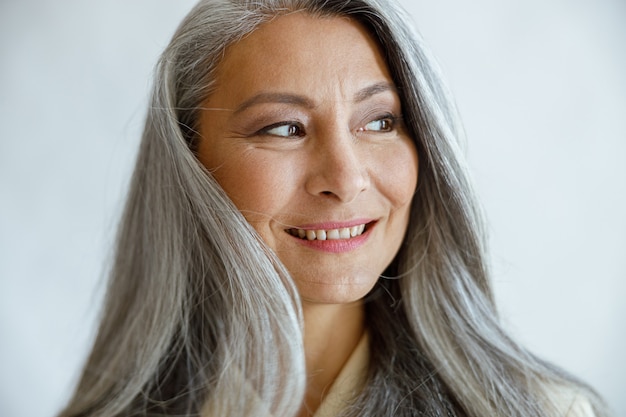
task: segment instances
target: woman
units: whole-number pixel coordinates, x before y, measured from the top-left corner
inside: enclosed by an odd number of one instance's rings
[[[235,416],[563,416],[604,416],[601,402],[586,386],[532,356],[509,338],[499,325],[488,278],[481,221],[458,147],[462,134],[452,105],[421,44],[398,6],[386,1],[202,0],[182,23],[159,62],[141,148],[120,233],[100,330],[75,394],[62,416],[167,415]]]

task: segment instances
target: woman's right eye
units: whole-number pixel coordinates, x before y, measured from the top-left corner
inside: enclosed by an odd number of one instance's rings
[[[260,130],[258,134],[265,135],[275,136],[282,137],[302,137],[305,135],[303,127],[299,123],[289,122],[281,122],[266,127]]]

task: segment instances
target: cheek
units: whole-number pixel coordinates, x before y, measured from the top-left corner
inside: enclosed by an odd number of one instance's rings
[[[377,183],[377,188],[386,198],[390,203],[394,209],[406,208],[408,210],[417,186],[418,176],[418,157],[414,144],[407,138],[403,143],[386,150],[378,159],[375,172],[372,179]]]
[[[198,159],[206,167],[228,196],[251,224],[256,223],[272,215],[277,201],[277,196],[283,195],[285,186],[283,179],[290,177],[279,174],[284,168],[278,165],[271,154],[259,152],[248,144],[236,138],[228,138],[225,134],[225,121],[223,117],[218,117],[214,114],[206,114],[212,116],[211,120],[201,119],[201,135],[203,139],[199,142]],[[208,107],[217,106],[209,102]]]
[[[253,155],[245,152],[232,151],[224,158],[219,166],[212,171],[213,175],[229,197],[250,223],[260,232],[260,223],[265,224],[272,218],[278,215],[293,192],[292,180],[294,171],[284,164],[280,164],[272,158],[257,154]]]

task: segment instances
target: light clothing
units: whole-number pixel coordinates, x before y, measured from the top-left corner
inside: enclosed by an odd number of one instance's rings
[[[344,365],[319,406],[313,417],[335,417],[354,399],[358,396],[362,389],[365,380],[369,362],[369,339],[366,331]],[[245,410],[241,410],[242,414],[254,412],[255,417],[273,417],[268,407],[241,373],[236,373],[241,385],[248,395]],[[221,417],[229,413],[221,408],[221,404],[215,401],[205,403],[200,413],[201,417]]]
[[[369,345],[369,336],[365,332],[321,402],[313,417],[335,417],[355,400],[362,390],[366,378],[370,358]],[[568,387],[551,387],[550,399],[560,411],[557,417],[596,417],[586,397]],[[269,410],[259,397],[255,395],[252,387],[250,387],[251,399],[249,406],[256,411],[257,415],[265,417],[272,417]],[[215,417],[214,409],[210,404],[206,404],[201,415],[205,417]],[[246,382],[242,382],[248,386]]]
[[[350,403],[354,399],[358,396],[362,389],[366,377],[369,360],[369,340],[366,331],[357,345],[328,391],[314,415],[314,417],[334,417]]]
[[[370,357],[367,333],[365,333],[354,350],[325,397],[313,417],[335,417],[353,400],[358,396],[362,389],[365,380]],[[553,388],[554,394],[553,399],[558,409],[563,411],[558,416],[569,417],[596,417],[591,405],[585,396],[569,388]]]
[[[568,417],[595,417],[595,414],[588,399],[581,394],[570,388],[561,387],[553,388],[554,394],[554,402],[558,409],[563,410],[563,416]]]

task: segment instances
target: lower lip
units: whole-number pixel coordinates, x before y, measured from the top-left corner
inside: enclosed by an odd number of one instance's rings
[[[311,240],[303,239],[290,235],[294,239],[300,244],[306,247],[323,252],[332,253],[344,253],[353,251],[364,245],[369,238],[370,234],[373,229],[374,224],[369,224],[366,230],[360,235],[348,239],[326,240]]]

